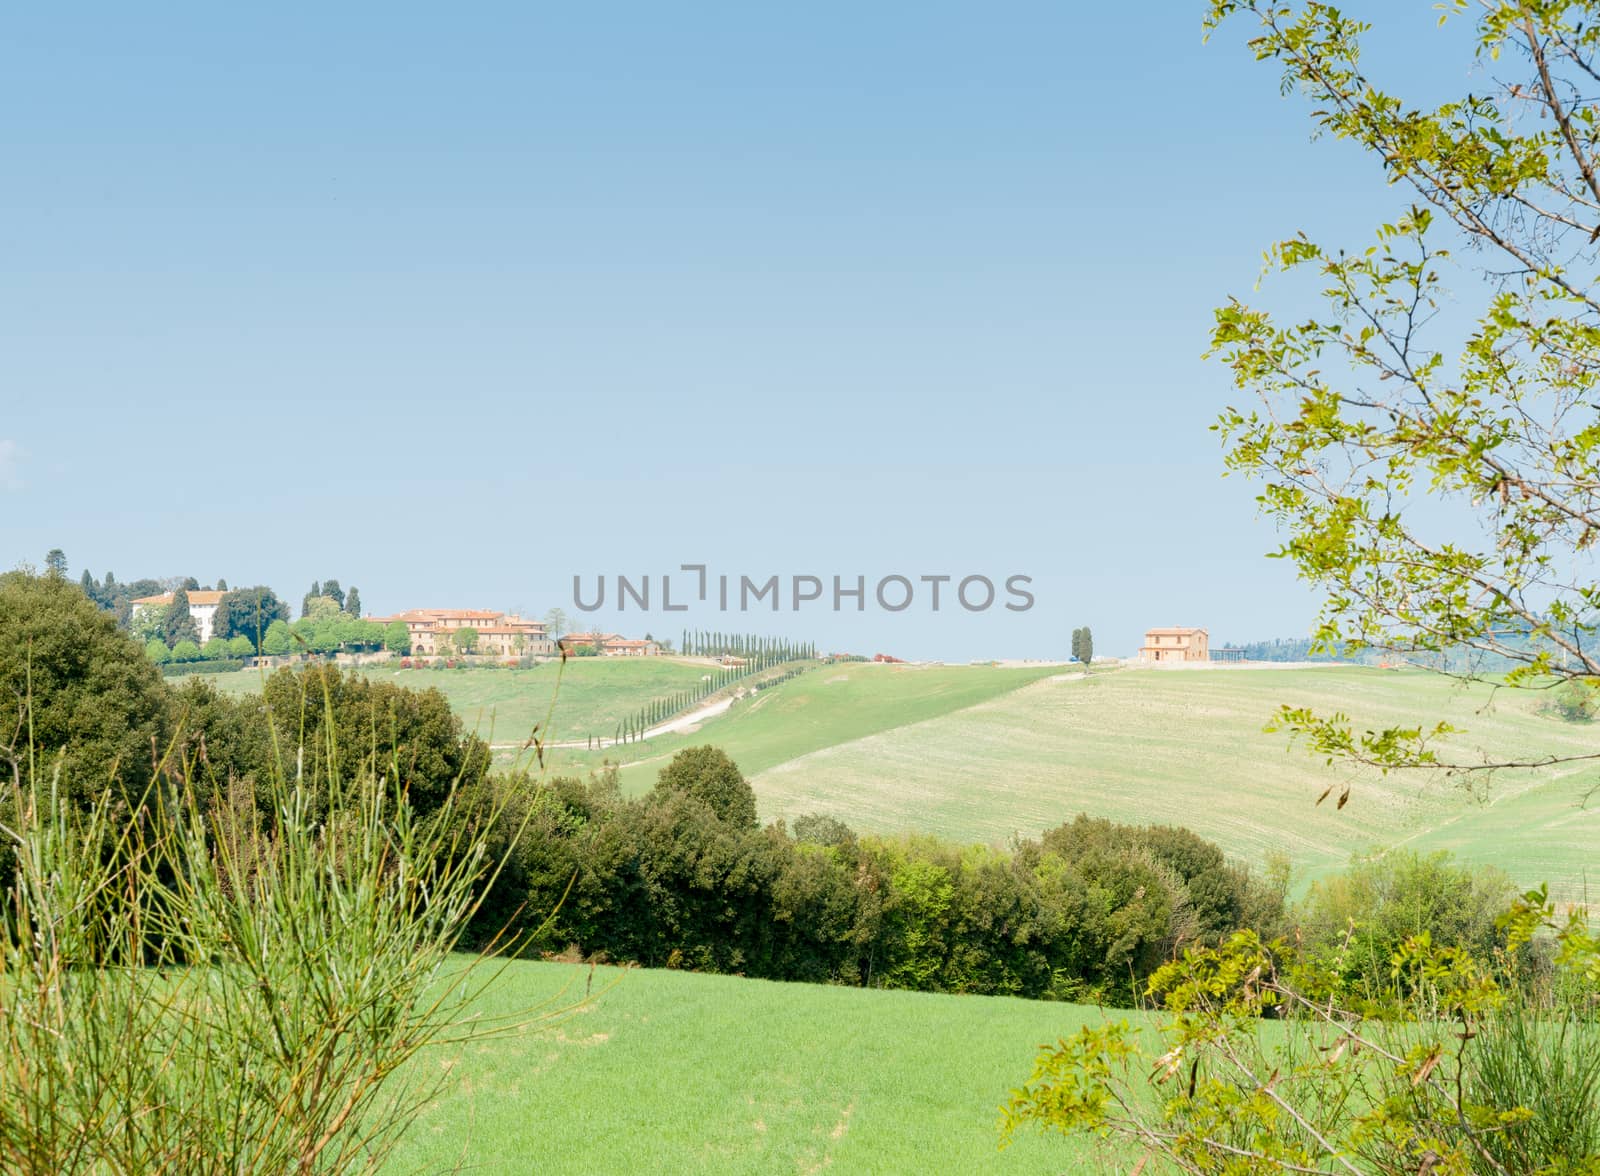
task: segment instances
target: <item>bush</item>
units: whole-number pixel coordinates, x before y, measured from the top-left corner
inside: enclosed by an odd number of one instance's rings
[[[225,659],[214,661],[203,661],[182,663],[170,662],[161,665],[161,671],[164,677],[184,677],[198,675],[208,675],[234,672],[246,668],[246,661],[238,659]]]
[[[1587,681],[1567,681],[1556,687],[1551,693],[1544,707],[1545,712],[1568,722],[1585,723],[1592,721],[1596,712],[1596,691],[1600,686],[1592,685]]]
[[[611,772],[592,781],[560,780],[525,804],[526,784],[514,778],[486,782],[485,796],[506,798],[509,822],[528,816],[528,834],[518,841],[475,936],[484,943],[518,907],[561,911],[529,946],[554,952],[568,947],[652,966],[685,967],[785,979],[1133,1004],[1140,982],[1170,957],[1174,943],[1194,941],[1193,903],[1180,871],[1154,858],[1149,843],[1187,846],[1199,863],[1223,860],[1201,839],[1106,824],[1081,824],[1054,838],[1072,857],[1028,841],[1011,853],[923,838],[860,838],[832,818],[801,817],[792,840],[779,825],[756,828],[750,791],[727,756],[704,747],[677,757],[646,797],[622,800]],[[1272,930],[1282,922],[1281,893],[1228,866],[1220,876],[1236,889],[1237,905]]]
[[[707,805],[720,819],[743,827],[754,828],[758,822],[754,793],[734,762],[719,749],[709,745],[681,750],[659,773],[655,788],[658,793],[679,793],[696,799]]]
[[[76,797],[98,792],[114,781],[136,796],[151,779],[153,761],[164,751],[169,732],[168,699],[159,672],[146,651],[116,628],[112,615],[100,611],[73,582],[18,571],[0,574],[0,785],[22,770],[30,727],[36,745],[60,758],[61,778]]]
[[[173,803],[145,809],[136,823],[108,792],[83,809],[67,801],[70,786],[58,770],[25,778],[11,791],[7,832],[19,850],[2,880],[8,922],[0,946],[0,1168],[9,1172],[375,1172],[438,1083],[407,1063],[432,1042],[477,1035],[464,1016],[466,1000],[481,988],[474,966],[451,960],[490,863],[481,837],[463,832],[453,788],[429,820],[421,820],[397,780],[384,783],[371,757],[314,805],[306,779],[272,775],[269,812],[214,779],[203,811],[198,787],[172,790]]]
[[[1308,956],[1337,974],[1344,983],[1377,993],[1391,985],[1392,960],[1405,942],[1426,933],[1439,948],[1464,948],[1478,958],[1492,958],[1506,943],[1496,921],[1517,894],[1506,874],[1489,866],[1471,867],[1456,864],[1449,853],[1441,851],[1425,857],[1410,851],[1393,851],[1375,858],[1357,861],[1344,873],[1316,882],[1292,916]]]
[[[1560,920],[1543,890],[1514,901],[1499,920],[1510,954],[1521,952],[1536,932],[1550,937],[1559,982],[1548,988],[1529,987],[1496,955],[1435,943],[1426,931],[1406,938],[1389,960],[1393,983],[1377,1003],[1364,980],[1351,985],[1283,938],[1267,945],[1253,933],[1239,931],[1220,946],[1192,949],[1154,975],[1147,991],[1168,1013],[1152,1033],[1133,1030],[1126,1021],[1087,1027],[1039,1053],[1030,1082],[1013,1092],[1005,1112],[1005,1138],[1028,1124],[1068,1134],[1116,1135],[1135,1143],[1172,1167],[1190,1173],[1344,1172],[1407,1176],[1418,1172],[1566,1176],[1600,1170],[1600,1026],[1594,1021],[1600,942],[1579,912]]]

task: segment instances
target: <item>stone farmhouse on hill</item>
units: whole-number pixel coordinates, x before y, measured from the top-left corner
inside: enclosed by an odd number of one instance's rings
[[[201,645],[209,640],[213,633],[214,617],[224,593],[219,591],[192,590],[187,592],[190,614],[195,622]],[[167,592],[162,594],[135,599],[130,602],[132,616],[136,618],[141,612],[149,610],[166,610],[174,601],[174,592]]]
[[[420,656],[432,656],[454,652],[451,639],[457,630],[471,628],[478,634],[476,653],[504,657],[553,655],[555,648],[544,622],[526,619],[517,614],[488,610],[439,609],[417,609],[385,617],[368,617],[367,620],[382,624],[401,622],[407,626],[412,654]]]
[[[616,634],[592,632],[566,634],[560,640],[560,644],[569,651],[584,646],[592,646],[600,656],[657,656],[662,652],[659,643],[648,639],[628,639]]]
[[[1139,661],[1161,663],[1184,662],[1209,662],[1211,658],[1207,630],[1201,628],[1171,627],[1147,629],[1139,654]]]

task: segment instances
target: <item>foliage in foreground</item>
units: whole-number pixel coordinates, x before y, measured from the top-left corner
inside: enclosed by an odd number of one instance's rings
[[[254,788],[199,785],[200,769],[189,764],[188,784],[161,770],[133,814],[112,790],[83,805],[69,799],[60,758],[47,767],[33,755],[0,805],[0,827],[12,864],[0,929],[0,1170],[11,1172],[375,1172],[433,1086],[409,1061],[431,1044],[483,1035],[494,1026],[464,1021],[464,1004],[486,981],[478,965],[447,962],[496,867],[482,837],[469,834],[452,787],[424,817],[406,797],[397,764],[371,754],[352,775],[341,775],[331,710],[317,735],[326,772],[274,776],[260,805]]]
[[[1600,586],[1591,552],[1600,531],[1600,432],[1593,413],[1600,384],[1600,99],[1595,88],[1600,12],[1597,0],[1448,0],[1440,24],[1476,19],[1472,91],[1418,107],[1368,73],[1361,52],[1368,26],[1317,0],[1208,0],[1207,29],[1245,18],[1255,58],[1281,71],[1281,91],[1308,97],[1318,133],[1355,143],[1389,183],[1406,188],[1413,204],[1380,227],[1367,247],[1337,248],[1300,235],[1272,246],[1266,265],[1317,281],[1320,310],[1278,313],[1235,299],[1217,310],[1211,345],[1254,407],[1229,407],[1219,419],[1229,467],[1261,482],[1260,506],[1286,537],[1279,552],[1322,594],[1321,649],[1387,649],[1433,666],[1442,655],[1513,665],[1507,684],[1540,690],[1570,681],[1585,695],[1600,691]],[[1319,754],[1382,767],[1419,766],[1472,772],[1519,760],[1504,751],[1452,762],[1436,745],[1447,726],[1422,724],[1361,731],[1349,716],[1285,707],[1279,720]],[[1532,756],[1537,764],[1595,756]],[[1447,302],[1461,303],[1469,313],[1441,313]]]
[[[1560,919],[1543,890],[1524,895],[1501,920],[1509,949],[1492,957],[1434,943],[1428,931],[1409,938],[1392,954],[1387,992],[1351,987],[1327,961],[1304,956],[1285,940],[1266,944],[1253,932],[1239,932],[1220,947],[1193,949],[1155,974],[1148,991],[1166,1010],[1157,1027],[1142,1031],[1122,1022],[1085,1028],[1041,1052],[1029,1084],[1013,1092],[1002,1121],[1006,1137],[1028,1124],[1066,1133],[1112,1135],[1138,1142],[1148,1153],[1190,1173],[1478,1174],[1564,1176],[1600,1172],[1600,945],[1581,911]],[[1514,963],[1538,933],[1547,935],[1555,969],[1543,984],[1533,985]]]

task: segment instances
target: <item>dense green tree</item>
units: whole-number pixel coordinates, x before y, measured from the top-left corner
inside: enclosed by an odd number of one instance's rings
[[[376,753],[380,772],[401,782],[409,791],[413,803],[426,812],[438,807],[455,779],[471,785],[481,782],[490,764],[488,744],[466,732],[439,690],[416,691],[321,664],[300,671],[281,669],[268,679],[263,695],[284,746],[291,760],[299,755],[311,780],[326,780],[329,769],[336,769],[346,781],[356,778],[361,763]],[[330,750],[328,721],[336,735]]]
[[[655,787],[657,793],[679,792],[705,803],[720,819],[742,827],[756,827],[757,810],[753,791],[732,759],[719,748],[708,745],[681,750],[659,773]]]
[[[226,580],[220,577],[216,582],[214,590],[220,592],[226,592],[229,590]]]
[[[464,627],[455,631],[451,637],[452,644],[457,651],[463,654],[471,654],[476,648],[480,638],[475,628]]]
[[[213,634],[228,639],[242,636],[254,642],[276,621],[287,621],[291,619],[290,607],[265,585],[223,592],[213,619],[212,628]]]
[[[256,647],[250,638],[241,635],[232,638],[227,641],[228,656],[235,659],[249,658],[256,653]]]
[[[62,549],[53,548],[45,556],[45,574],[64,579],[68,571],[68,564],[67,559]]]
[[[27,776],[30,728],[39,772],[48,774],[60,762],[63,786],[75,797],[93,794],[114,780],[133,793],[140,792],[151,775],[153,755],[163,750],[167,728],[166,692],[159,673],[140,647],[117,630],[111,618],[83,596],[76,585],[55,576],[11,572],[0,574],[0,773],[17,780]]]
[[[198,644],[199,634],[197,625],[191,613],[188,591],[180,587],[173,594],[173,599],[162,615],[160,636],[175,651],[180,643],[186,641]]]
[[[409,627],[402,621],[397,620],[388,623],[385,628],[383,642],[385,648],[393,653],[405,654],[409,653],[411,645]]]
[[[271,656],[282,656],[291,652],[293,644],[290,627],[283,619],[273,621],[265,633],[262,644],[262,652]]]
[[[172,649],[172,661],[183,663],[202,660],[202,649],[194,640],[184,639],[177,642]]]
[[[321,595],[332,599],[339,610],[343,612],[345,600],[345,594],[337,580],[323,580]]]
[[[793,835],[797,841],[824,846],[839,846],[849,844],[855,840],[855,835],[848,825],[834,817],[820,814],[805,814],[796,818],[793,825]]]
[[[321,597],[323,593],[319,581],[313,581],[312,585],[303,598],[302,602],[301,617],[304,618],[310,615],[310,602]]]
[[[1391,961],[1407,938],[1427,934],[1434,946],[1466,948],[1480,958],[1489,958],[1506,945],[1497,921],[1519,892],[1508,876],[1494,867],[1461,865],[1443,850],[1424,857],[1410,850],[1398,850],[1354,863],[1346,872],[1318,880],[1293,914],[1299,941],[1347,980],[1358,980],[1378,990],[1392,982]]]
[[[98,603],[99,599],[98,587],[93,577],[86,567],[81,576],[80,583],[81,590],[87,598]]]
[[[1089,626],[1085,626],[1080,630],[1081,636],[1077,656],[1079,661],[1087,666],[1093,661],[1094,647],[1092,632]]]
[[[341,611],[337,603],[331,596],[325,595],[309,598],[304,604],[303,618],[315,622],[328,621],[339,616]]]
[[[145,647],[145,651],[150,660],[158,665],[166,664],[171,661],[171,651],[160,638],[151,638]]]
[[[200,585],[197,579],[192,576],[187,577],[182,577],[176,587],[188,591],[195,591],[200,590]]]
[[[1229,467],[1261,482],[1261,507],[1285,539],[1279,551],[1322,596],[1318,649],[1352,653],[1371,648],[1468,674],[1509,672],[1507,687],[1547,688],[1554,680],[1600,681],[1600,583],[1590,548],[1600,529],[1600,435],[1592,416],[1600,386],[1600,99],[1594,85],[1600,2],[1547,3],[1513,0],[1445,4],[1441,25],[1472,21],[1471,91],[1410,101],[1367,70],[1361,49],[1369,27],[1325,3],[1210,0],[1207,29],[1243,16],[1253,56],[1280,72],[1281,92],[1305,97],[1317,132],[1363,151],[1373,173],[1407,194],[1370,243],[1327,245],[1303,233],[1270,247],[1269,269],[1293,273],[1293,293],[1280,312],[1235,298],[1217,310],[1211,344],[1248,400],[1219,418]],[[1278,719],[1315,753],[1373,766],[1485,772],[1507,762],[1559,762],[1575,753],[1523,756],[1519,747],[1458,759],[1435,749],[1442,727],[1422,723],[1362,730],[1361,718],[1285,706]],[[1401,85],[1464,71],[1457,65],[1393,74]],[[1308,312],[1301,292],[1321,291],[1321,309]],[[1421,59],[1427,48],[1417,44],[1395,59]],[[1454,54],[1463,41],[1439,40],[1439,50]]]
[[[352,586],[349,590],[344,601],[344,611],[353,617],[360,618],[362,614],[362,607],[358,587]]]
[[[227,640],[221,637],[213,636],[201,646],[201,655],[206,660],[226,660],[229,656],[229,644]]]

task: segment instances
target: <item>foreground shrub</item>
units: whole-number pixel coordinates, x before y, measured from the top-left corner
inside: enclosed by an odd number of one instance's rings
[[[13,784],[4,834],[15,853],[0,931],[0,1172],[306,1173],[376,1171],[437,1082],[410,1061],[426,1046],[483,1034],[493,1027],[464,1020],[465,1003],[487,979],[479,966],[448,961],[495,867],[483,839],[459,818],[459,789],[447,786],[431,814],[422,817],[396,782],[395,761],[372,754],[344,777],[330,705],[324,716],[320,778],[302,771],[272,776],[266,808],[249,789],[178,787],[164,772],[133,813],[107,792],[85,807],[69,802],[60,759]]]
[[[1005,1139],[1027,1124],[1061,1132],[1124,1136],[1181,1171],[1193,1173],[1346,1172],[1400,1176],[1481,1173],[1558,1176],[1600,1172],[1600,945],[1580,911],[1562,919],[1541,889],[1517,900],[1501,919],[1506,949],[1489,955],[1435,944],[1427,931],[1409,938],[1392,954],[1387,1001],[1306,959],[1286,940],[1265,944],[1252,932],[1239,932],[1219,947],[1192,949],[1154,974],[1147,989],[1167,1016],[1144,1030],[1122,1022],[1088,1027],[1040,1053],[1030,1083],[1015,1091],[1004,1110]],[[1546,935],[1556,968],[1548,984],[1528,985],[1513,960],[1538,932]]]

